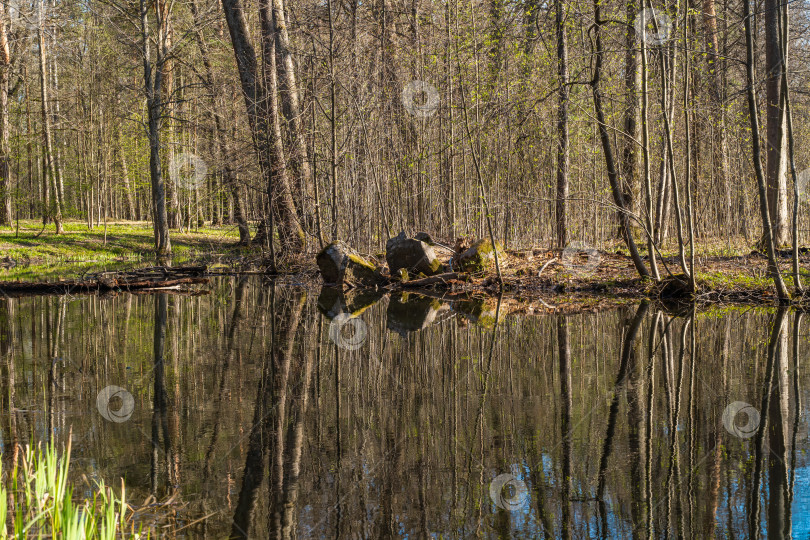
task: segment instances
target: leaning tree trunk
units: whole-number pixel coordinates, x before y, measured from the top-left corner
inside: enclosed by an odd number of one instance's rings
[[[605,115],[601,90],[600,86],[603,57],[603,48],[601,34],[601,24],[602,26],[600,0],[593,0],[595,23],[594,31],[595,41],[593,76],[590,82],[599,131],[600,139],[606,164],[608,178],[615,205],[619,211],[621,230],[625,231],[624,239],[638,274],[642,277],[649,277],[650,273],[642,260],[629,226],[629,212],[622,191]]]
[[[261,169],[269,189],[270,211],[279,217],[277,225],[284,244],[283,249],[297,250],[303,246],[303,233],[292,198],[285,168],[274,169],[279,164],[272,159],[274,150],[272,146],[273,142],[282,143],[273,126],[271,134],[270,113],[272,102],[264,86],[258,78],[258,65],[254,48],[250,41],[240,0],[221,0],[231,38],[255,148]],[[275,63],[274,54],[268,56],[273,39],[268,9],[267,0],[262,0],[260,11],[262,18],[262,29],[265,61]],[[275,72],[265,66],[268,75]],[[264,222],[269,223],[271,215],[267,215]],[[277,122],[279,134],[281,125]]]
[[[298,182],[300,194],[298,203],[303,219],[307,202],[313,200],[312,178],[309,164],[307,146],[302,121],[302,113],[299,94],[295,72],[295,65],[286,21],[284,0],[272,0],[272,19],[275,38],[275,46],[277,69],[280,85],[281,104],[285,120],[288,124],[291,144],[290,161],[291,168],[298,177]]]

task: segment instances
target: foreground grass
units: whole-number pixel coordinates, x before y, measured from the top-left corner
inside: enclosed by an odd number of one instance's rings
[[[119,536],[140,537],[126,515],[133,515],[126,504],[123,484],[120,498],[102,482],[94,488],[92,498],[74,499],[73,494],[74,489],[67,481],[71,446],[60,456],[52,443],[44,448],[28,446],[22,454],[22,465],[15,467],[10,476],[0,483],[0,537],[27,538],[61,538],[65,540],[92,539],[112,540]]]
[[[64,223],[65,234],[56,235],[51,224],[40,234],[42,224],[34,220],[20,221],[19,231],[15,228],[0,228],[0,265],[5,257],[13,259],[17,266],[6,274],[18,278],[50,276],[70,265],[72,274],[80,274],[84,267],[90,268],[95,263],[133,263],[154,261],[154,244],[152,226],[147,222],[109,222],[105,234],[104,226],[89,230],[85,222],[69,221]],[[238,239],[238,232],[235,227],[204,227],[188,232],[171,231],[173,258],[180,262],[211,255],[231,254],[240,251],[234,246]]]

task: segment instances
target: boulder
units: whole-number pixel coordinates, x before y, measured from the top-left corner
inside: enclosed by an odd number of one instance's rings
[[[423,242],[429,245],[434,245],[434,241],[430,235],[430,234],[422,231],[415,233],[414,238]]]
[[[454,262],[458,269],[467,272],[482,272],[495,269],[495,252],[489,239],[484,239],[477,242],[460,254],[456,256]],[[498,256],[502,269],[505,265],[505,254],[501,245],[496,243]]]
[[[316,260],[325,283],[353,287],[369,287],[381,284],[384,280],[374,265],[367,261],[344,243],[339,241],[328,245],[317,255]]]
[[[428,277],[444,272],[443,264],[438,260],[432,247],[421,240],[407,237],[403,231],[397,236],[388,240],[386,244],[386,259],[391,275],[397,275],[400,269],[405,269],[409,275],[417,275],[421,273]]]

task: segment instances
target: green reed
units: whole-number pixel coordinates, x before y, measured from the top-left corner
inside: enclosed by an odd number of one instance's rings
[[[73,498],[73,488],[68,482],[68,475],[71,447],[69,442],[65,452],[60,455],[52,442],[43,447],[30,445],[22,451],[20,462],[16,463],[10,476],[0,483],[0,538],[57,538],[65,540],[84,539],[112,540],[118,537],[146,537],[135,531],[127,516],[132,517],[132,512],[125,501],[125,488],[122,480],[121,496],[117,497],[111,488],[100,482],[93,490],[92,498]],[[0,476],[3,471],[0,462]]]

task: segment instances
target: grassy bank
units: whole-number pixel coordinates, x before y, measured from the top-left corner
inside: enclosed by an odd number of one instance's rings
[[[19,229],[0,228],[0,280],[52,281],[58,278],[78,278],[86,273],[121,270],[154,264],[153,231],[149,222],[114,222],[89,230],[85,222],[71,221],[65,223],[65,234],[55,235],[52,225],[44,230],[37,220],[20,222]],[[631,260],[619,241],[602,247],[592,265],[586,253],[580,252],[567,261],[561,251],[544,248],[509,249],[502,262],[506,290],[519,296],[577,294],[630,298],[657,296],[661,289],[649,280],[639,279]],[[759,303],[773,301],[773,285],[767,274],[767,260],[760,254],[752,253],[750,245],[742,238],[714,242],[707,240],[700,245],[696,257],[698,292],[696,297],[707,301],[736,300]],[[237,247],[238,232],[235,227],[203,227],[187,232],[171,231],[174,266],[192,262],[231,262],[244,269],[248,259],[255,265],[249,269],[262,268],[261,254],[250,248]],[[314,252],[286,259],[278,266],[281,273],[293,273],[304,279],[320,282]],[[497,289],[493,272],[482,272],[450,287],[491,292]],[[672,242],[662,248],[664,258],[658,262],[662,278],[681,273],[676,244]],[[792,286],[789,257],[782,257],[780,266],[788,286]],[[379,265],[384,264],[384,253],[368,258]],[[802,255],[802,268],[810,264],[810,256]],[[803,272],[805,287],[810,289],[808,275]],[[12,258],[13,264],[3,262]]]
[[[20,221],[19,228],[0,228],[0,267],[4,265],[2,259],[11,258],[14,262],[14,267],[0,271],[0,278],[39,279],[51,277],[74,277],[90,269],[98,268],[98,263],[104,263],[105,269],[117,269],[139,263],[148,263],[154,260],[154,243],[151,222],[111,222],[104,226],[89,230],[85,222],[69,221],[64,223],[65,234],[55,235],[52,224],[43,231],[41,223],[34,220]],[[238,240],[238,232],[235,227],[204,227],[186,232],[171,231],[173,257],[175,261],[181,262],[209,256],[238,254],[241,250],[234,245]]]

